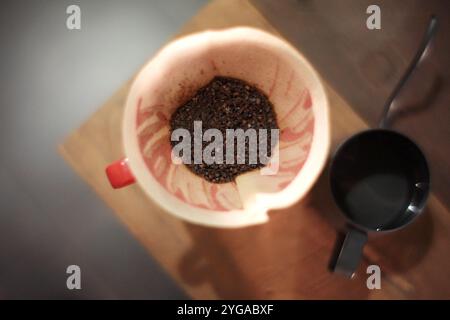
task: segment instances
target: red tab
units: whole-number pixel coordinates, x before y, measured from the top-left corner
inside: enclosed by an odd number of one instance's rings
[[[134,183],[135,179],[128,165],[128,158],[123,158],[109,165],[106,169],[106,174],[108,178],[111,185],[114,189],[121,188]]]

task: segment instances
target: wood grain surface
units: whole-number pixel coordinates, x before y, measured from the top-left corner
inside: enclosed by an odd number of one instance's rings
[[[112,190],[104,174],[104,166],[124,155],[121,143],[121,121],[124,103],[131,81],[125,84],[79,128],[70,135],[59,148],[60,152],[76,171],[114,211],[118,217],[190,296],[197,299],[232,298],[267,299],[313,299],[317,298],[356,299],[450,298],[450,216],[446,207],[433,195],[430,200],[425,213],[413,224],[398,232],[372,237],[365,251],[364,259],[354,279],[350,280],[329,272],[328,265],[338,229],[343,227],[342,219],[330,196],[326,169],[307,198],[289,208],[270,212],[270,222],[264,225],[232,230],[206,228],[186,223],[173,217],[156,206],[136,185],[120,190]],[[205,29],[245,25],[257,27],[282,36],[247,0],[213,0],[189,21],[178,36]],[[331,107],[333,149],[348,136],[368,126],[331,87],[327,86]],[[368,290],[366,286],[366,266],[373,263],[380,264],[383,273],[381,290]]]

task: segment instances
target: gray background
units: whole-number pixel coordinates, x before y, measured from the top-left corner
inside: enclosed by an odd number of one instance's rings
[[[69,1],[23,1],[11,0],[1,2],[0,17],[0,207],[0,299],[31,298],[58,298],[62,299],[95,298],[129,298],[174,299],[186,296],[127,231],[110,211],[56,153],[57,146],[69,132],[78,126],[122,84],[134,74],[140,66],[207,1],[202,0],[176,1],[160,0],[134,1],[112,0]],[[66,289],[66,267],[71,264],[80,265],[82,272],[82,291],[70,291]],[[71,4],[80,4],[82,15],[82,29],[78,31],[66,30],[66,7]]]

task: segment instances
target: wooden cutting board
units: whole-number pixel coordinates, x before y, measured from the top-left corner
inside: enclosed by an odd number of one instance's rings
[[[305,299],[328,298],[344,299],[349,298],[363,299],[394,298],[450,298],[450,214],[436,197],[432,195],[425,213],[414,223],[401,231],[371,238],[370,245],[366,247],[363,261],[354,279],[350,280],[329,272],[328,264],[336,236],[336,228],[342,227],[342,221],[337,208],[332,201],[325,171],[308,196],[288,209],[273,211],[267,224],[234,230],[207,228],[186,223],[166,213],[147,198],[137,185],[119,190],[111,189],[104,173],[105,166],[123,155],[121,140],[121,121],[124,104],[131,80],[122,86],[104,105],[60,145],[59,150],[62,156],[114,211],[118,217],[190,296],[197,299],[231,298],[236,299]],[[281,36],[247,0],[214,0],[193,17],[181,31],[178,36],[210,28],[221,28],[242,25],[253,26]],[[332,150],[347,137],[368,126],[331,87],[327,86],[330,101],[332,125]],[[369,264],[378,264],[382,271],[382,290],[368,290],[366,284],[366,269]]]

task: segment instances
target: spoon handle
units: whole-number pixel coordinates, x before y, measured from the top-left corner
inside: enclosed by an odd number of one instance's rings
[[[391,107],[395,99],[409,79],[424,56],[430,43],[434,36],[437,28],[437,20],[436,16],[432,15],[429,22],[428,27],[420,45],[415,55],[404,74],[389,97],[385,104],[379,125],[380,128],[386,128],[388,125],[388,114]]]

